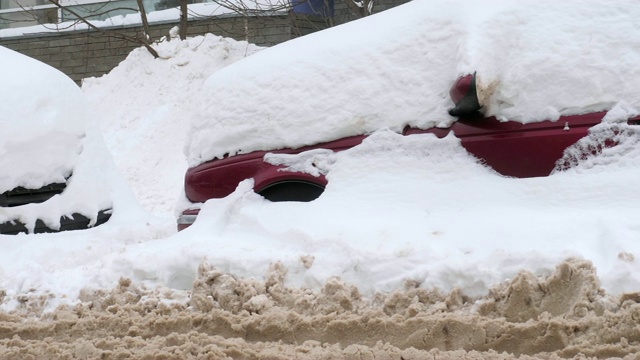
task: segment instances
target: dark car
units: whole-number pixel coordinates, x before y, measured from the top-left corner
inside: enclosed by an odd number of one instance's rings
[[[0,207],[5,208],[16,208],[31,204],[38,204],[43,203],[55,196],[60,194],[66,189],[66,182],[49,184],[36,189],[30,189],[21,187],[17,187],[0,194]],[[80,213],[75,213],[60,217],[58,226],[49,225],[41,219],[37,219],[33,225],[31,232],[36,233],[46,233],[53,232],[85,229],[103,224],[108,221],[111,215],[111,209],[99,210],[94,220]],[[9,235],[13,235],[30,232],[28,225],[24,223],[18,218],[0,223],[0,234]]]
[[[110,177],[104,164],[111,158],[105,147],[100,147],[101,141],[97,124],[90,121],[88,107],[80,89],[71,79],[59,71],[43,63],[0,46],[0,68],[2,108],[0,112],[0,222],[0,234],[37,233],[84,229],[105,223],[112,213]]]
[[[475,75],[461,77],[452,87],[450,93],[455,106],[449,113],[459,119],[449,127],[425,129],[406,127],[402,135],[431,133],[440,138],[452,133],[459,138],[463,147],[497,172],[505,176],[521,178],[547,176],[556,168],[566,149],[588,134],[590,128],[601,122],[605,112],[598,112],[561,117],[557,120],[525,124],[513,121],[501,121],[493,117],[484,117],[476,94]],[[279,149],[271,151],[257,151],[209,161],[187,170],[184,183],[186,198],[195,205],[182,213],[178,220],[178,229],[182,230],[194,222],[199,211],[196,205],[214,198],[222,198],[232,193],[240,182],[253,177],[255,192],[272,201],[312,201],[321,195],[327,183],[326,177],[291,171],[263,160],[266,153],[296,154],[315,149],[328,149],[336,152],[351,148],[361,143],[366,135],[348,137],[295,149]],[[630,124],[640,123],[640,116],[628,120]]]

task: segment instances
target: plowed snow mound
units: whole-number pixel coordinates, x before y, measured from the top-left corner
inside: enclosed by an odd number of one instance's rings
[[[248,358],[275,359],[310,359],[321,358],[344,359],[432,359],[587,358],[621,357],[635,360],[640,350],[640,294],[627,294],[617,297],[608,296],[600,288],[594,267],[587,261],[569,259],[557,266],[556,271],[548,277],[538,277],[524,271],[510,281],[497,285],[484,297],[472,300],[457,289],[448,294],[420,288],[410,282],[403,291],[368,298],[361,295],[357,289],[336,278],[327,282],[320,292],[285,287],[286,268],[274,263],[264,280],[240,279],[206,264],[201,264],[192,292],[182,293],[164,289],[147,289],[122,278],[118,287],[110,291],[85,291],[77,305],[62,307],[51,313],[38,314],[44,299],[23,299],[23,307],[14,313],[0,313],[0,359],[69,359],[73,358],[130,359]]]

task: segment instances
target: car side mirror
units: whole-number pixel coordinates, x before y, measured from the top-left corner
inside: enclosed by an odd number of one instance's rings
[[[456,106],[449,110],[449,115],[458,117],[477,114],[481,107],[478,99],[476,85],[476,78],[475,73],[473,74],[466,75],[456,80],[450,90],[450,96]]]

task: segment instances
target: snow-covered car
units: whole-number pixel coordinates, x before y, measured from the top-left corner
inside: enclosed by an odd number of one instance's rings
[[[68,77],[59,71],[38,61],[0,46],[0,77],[2,81],[0,96],[2,106],[0,120],[0,234],[37,233],[84,229],[105,223],[111,217],[112,207],[110,183],[111,177],[106,172],[110,158],[96,124],[91,119],[91,114],[79,87]]]
[[[561,116],[558,120],[524,124],[512,121],[500,121],[494,117],[486,117],[481,114],[476,92],[474,75],[468,75],[458,79],[449,92],[455,105],[449,112],[460,118],[449,127],[424,129],[407,127],[403,130],[403,135],[431,133],[440,138],[452,134],[459,138],[462,146],[501,175],[520,178],[546,176],[565,165],[559,162],[563,157],[565,150],[587,135],[592,127],[600,124],[607,112],[595,112],[576,115]],[[312,201],[321,195],[327,183],[325,176],[293,169],[266,159],[266,154],[299,154],[316,150],[341,151],[359,145],[367,135],[359,135],[295,149],[278,149],[270,152],[258,151],[212,160],[187,170],[185,178],[185,194],[188,200],[196,204],[215,198],[222,198],[232,193],[242,180],[254,178],[254,191],[270,201]],[[194,222],[199,211],[196,207],[184,211],[178,220],[178,229],[182,230]],[[627,119],[629,125],[640,125],[640,115]]]
[[[210,77],[203,88],[203,104],[200,116],[196,117],[185,149],[190,164],[185,177],[184,191],[188,204],[178,219],[178,228],[184,228],[196,219],[199,205],[209,199],[228,196],[243,179],[253,178],[255,191],[268,199],[305,201],[318,198],[327,183],[326,178],[311,171],[296,171],[264,158],[269,153],[302,154],[320,150],[339,151],[356,146],[371,133],[384,128],[404,135],[432,134],[438,137],[455,136],[466,150],[501,175],[512,177],[546,176],[566,166],[565,153],[608,115],[628,124],[637,124],[640,105],[639,71],[640,48],[631,33],[637,32],[635,14],[640,14],[640,4],[628,2],[612,11],[608,2],[600,0],[558,3],[498,0],[487,4],[470,0],[456,0],[447,5],[440,1],[414,1],[364,19],[299,38],[262,51],[217,72]],[[615,108],[623,112],[614,116],[608,113]]]

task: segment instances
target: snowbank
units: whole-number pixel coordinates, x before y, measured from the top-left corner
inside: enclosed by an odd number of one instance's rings
[[[262,49],[252,44],[210,34],[182,41],[175,39],[153,45],[161,58],[156,59],[144,48],[136,49],[117,67],[108,74],[98,78],[83,79],[82,90],[88,99],[118,168],[124,174],[140,204],[150,212],[173,219],[175,205],[182,192],[182,182],[187,166],[183,153],[185,138],[195,111],[201,104],[200,95],[202,84],[209,76],[220,69]]]
[[[79,303],[73,306],[65,306],[37,321],[27,316],[36,312],[43,299],[30,298],[16,314],[0,313],[4,335],[0,342],[0,351],[8,358],[49,357],[53,354],[63,358],[141,358],[160,357],[190,359],[204,358],[337,359],[467,359],[508,360],[611,358],[628,360],[635,359],[639,350],[637,323],[640,313],[638,293],[616,298],[603,296],[593,266],[587,262],[571,260],[561,263],[550,276],[538,277],[529,272],[522,272],[510,281],[495,286],[490,293],[479,299],[468,298],[458,290],[446,293],[411,287],[372,298],[363,297],[358,289],[333,278],[319,291],[286,287],[282,282],[285,272],[276,263],[263,280],[242,279],[206,264],[201,265],[189,297],[164,289],[149,289],[123,277],[113,289],[83,292]]]

